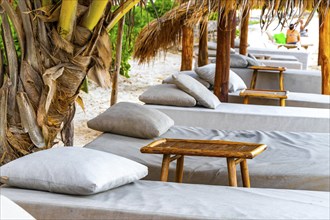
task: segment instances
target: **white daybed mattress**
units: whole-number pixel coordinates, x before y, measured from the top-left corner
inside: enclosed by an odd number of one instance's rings
[[[297,107],[317,108],[321,108],[330,109],[330,96],[328,95],[316,94],[308,93],[304,93],[288,92],[286,102],[286,106]],[[254,98],[250,97],[249,100],[249,104],[257,104],[268,105],[279,106],[279,99]],[[232,103],[243,103],[243,97],[239,96],[240,91],[236,91],[238,92],[230,93],[229,96],[229,102]]]
[[[144,105],[147,107],[160,110],[166,114],[174,120],[176,125],[191,126],[195,126],[214,129],[220,129],[233,130],[241,129],[245,130],[284,131],[309,132],[319,132],[330,133],[330,109],[307,108],[289,107],[272,106],[250,105],[230,103],[222,103],[215,109],[209,109],[201,107],[180,107],[160,105]]]
[[[330,135],[323,133],[311,133],[251,131],[246,130],[236,131],[215,130],[193,127],[174,126],[159,138],[171,138],[225,140],[262,143],[268,146],[267,150],[252,160],[248,160],[248,163],[252,187],[275,188],[329,191],[330,185],[329,151],[330,147]],[[162,155],[156,154],[141,154],[139,149],[153,141],[152,139],[141,139],[107,133],[104,133],[84,147],[112,153],[125,157],[146,165],[149,169],[149,173],[146,179],[151,180],[159,180],[162,160]],[[184,164],[184,174],[183,181],[189,183],[213,184],[228,185],[227,170],[226,160],[224,158],[204,157],[190,157],[186,156]],[[174,180],[175,161],[170,166],[170,180]],[[241,181],[240,172],[237,172],[239,181]]]
[[[168,183],[153,181],[138,181],[124,186],[91,196],[77,196],[58,194],[39,191],[10,188],[1,188],[1,193],[23,207],[30,213],[38,219],[329,219],[329,193],[325,192],[290,190],[260,189],[235,188],[231,187]]]

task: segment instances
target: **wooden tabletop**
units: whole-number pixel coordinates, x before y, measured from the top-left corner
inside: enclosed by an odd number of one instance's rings
[[[273,98],[271,97],[278,98],[283,98],[287,99],[287,91],[279,90],[259,90],[244,89],[246,90],[242,90],[239,95],[242,96],[253,96],[258,97]]]
[[[285,67],[281,67],[267,66],[249,66],[251,67],[247,67],[254,70],[263,70],[278,71],[285,71],[286,69]]]
[[[171,154],[188,155],[201,156],[224,157],[242,158],[251,159],[258,155],[265,150],[267,146],[263,144],[252,143],[242,142],[237,142],[218,140],[197,140],[175,139],[162,139],[155,141],[139,150],[143,153],[164,154]]]

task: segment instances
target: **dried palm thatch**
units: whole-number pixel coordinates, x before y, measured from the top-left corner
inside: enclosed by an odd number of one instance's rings
[[[190,1],[182,4],[178,6],[162,16],[162,17],[153,21],[141,30],[136,42],[134,50],[134,58],[138,60],[140,63],[149,62],[156,56],[159,51],[165,51],[171,46],[179,42],[181,35],[181,29],[183,25],[192,27],[207,17],[210,12],[218,12],[223,15],[225,19],[229,19],[229,12],[233,10],[242,10],[246,8],[252,9],[257,8],[262,10],[260,19],[260,23],[262,30],[266,30],[275,19],[278,19],[279,23],[278,25],[283,27],[292,22],[292,19],[298,17],[297,22],[306,10],[312,11],[306,22],[306,26],[313,16],[315,11],[319,9],[321,13],[327,13],[329,6],[329,0],[237,0],[211,0],[209,1],[198,1],[194,2]]]
[[[122,5],[113,14],[111,6],[119,2],[106,0],[90,1],[64,0],[55,4],[50,0],[25,0],[17,1],[17,9],[7,0],[0,0],[1,36],[5,50],[0,52],[0,164],[6,163],[16,158],[38,150],[52,147],[55,143],[56,137],[60,134],[65,145],[72,145],[71,124],[75,111],[75,103],[81,86],[87,75],[101,86],[106,87],[110,85],[110,76],[111,48],[108,35],[109,24],[114,24],[113,15],[120,19],[123,10]],[[10,23],[12,24],[17,35],[21,54],[19,55],[16,50]],[[140,1],[134,0],[126,0],[125,5],[126,12]]]

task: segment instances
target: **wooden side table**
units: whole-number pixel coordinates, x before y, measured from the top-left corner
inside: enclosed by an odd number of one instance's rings
[[[280,100],[280,106],[285,106],[285,101],[287,98],[287,91],[275,90],[256,90],[244,89],[246,90],[242,90],[239,95],[243,97],[244,97],[243,103],[247,105],[249,101],[249,97],[255,97],[272,99],[277,98]]]
[[[250,89],[255,89],[257,78],[259,71],[259,70],[266,71],[270,73],[279,73],[279,89],[283,91],[284,91],[284,78],[283,73],[286,69],[285,67],[281,67],[263,66],[250,66],[249,68],[254,70],[250,85]]]
[[[227,159],[227,163],[229,182],[229,186],[237,186],[236,164],[240,164],[242,178],[244,187],[250,187],[250,180],[248,171],[248,167],[246,159],[252,159],[261,153],[266,149],[266,145],[254,143],[236,142],[217,140],[197,140],[175,139],[160,139],[140,149],[141,153],[163,154],[163,158],[161,172],[161,181],[167,181],[168,177],[169,167],[170,162],[177,160],[176,171],[176,182],[182,182],[183,175],[184,155],[195,156],[224,157]]]

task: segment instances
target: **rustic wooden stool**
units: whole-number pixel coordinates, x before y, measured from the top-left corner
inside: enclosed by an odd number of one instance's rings
[[[275,90],[256,90],[244,89],[246,90],[242,90],[239,95],[243,97],[244,97],[243,103],[247,105],[249,101],[249,97],[255,97],[271,99],[278,98],[280,101],[280,106],[285,106],[285,101],[287,98],[287,91]]]
[[[244,187],[250,187],[250,181],[247,162],[246,159],[252,159],[266,149],[266,145],[262,144],[253,143],[235,142],[219,140],[197,140],[175,139],[160,139],[140,149],[141,153],[163,154],[163,158],[161,172],[161,181],[167,181],[168,177],[169,167],[170,162],[177,160],[176,171],[176,182],[182,182],[183,175],[184,155],[195,156],[226,157],[227,163],[229,182],[229,186],[237,186],[236,164],[240,164],[242,178]]]
[[[279,73],[279,89],[283,91],[284,91],[284,78],[283,73],[286,69],[285,67],[281,67],[263,66],[250,66],[249,68],[254,70],[250,85],[250,89],[255,89],[258,73],[260,73],[259,70],[265,71],[267,71],[262,73]]]

